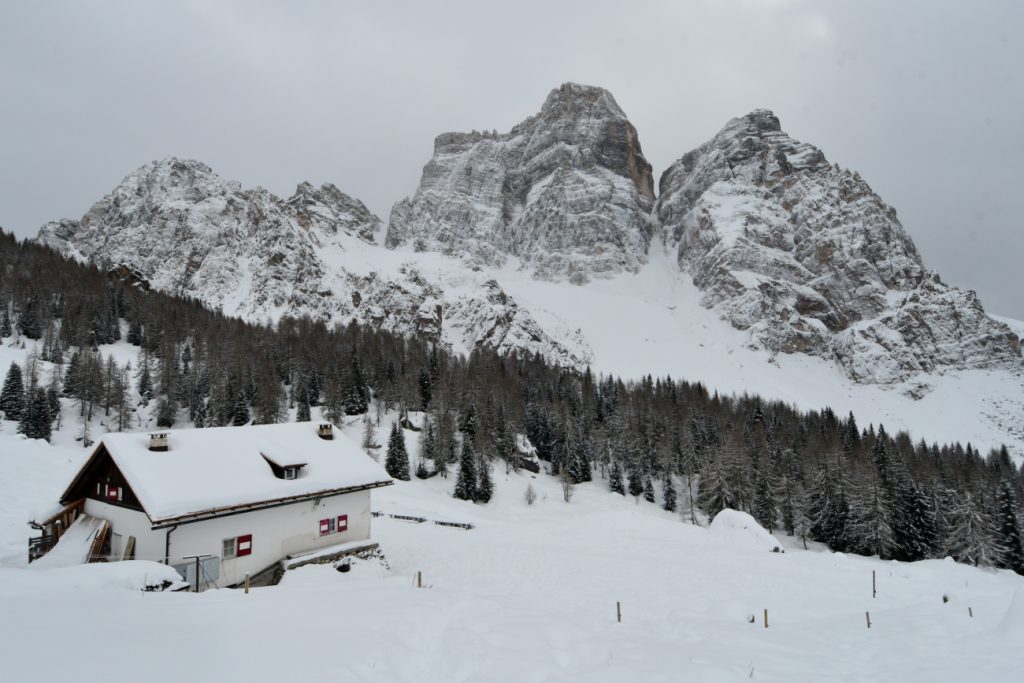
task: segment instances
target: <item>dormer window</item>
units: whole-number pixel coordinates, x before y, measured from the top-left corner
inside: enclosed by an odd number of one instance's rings
[[[296,462],[292,459],[285,460],[280,457],[274,457],[271,453],[263,452],[262,455],[270,467],[275,477],[286,480],[299,479],[302,468],[305,467],[306,463]]]

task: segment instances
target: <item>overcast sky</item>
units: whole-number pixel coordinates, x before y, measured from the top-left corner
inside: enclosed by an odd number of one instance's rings
[[[790,136],[818,145],[830,160],[857,171],[895,208],[927,262],[953,284],[978,290],[989,312],[1024,319],[1019,271],[1024,260],[1024,82],[1024,2],[802,2],[798,0],[738,0],[734,2],[433,2],[212,2],[53,2],[7,0],[0,11],[0,225],[22,236],[33,235],[46,220],[80,216],[133,169],[150,160],[171,155],[201,159],[223,176],[288,196],[299,181],[330,182],[366,203],[386,221],[392,203],[413,192],[436,135],[449,130],[506,129],[538,110],[549,90],[568,80],[609,88],[634,124],[657,177],[674,160],[715,134],[728,119],[758,107],[773,108]]]

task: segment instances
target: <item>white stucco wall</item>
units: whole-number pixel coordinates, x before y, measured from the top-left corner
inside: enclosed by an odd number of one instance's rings
[[[84,509],[86,514],[106,520],[111,524],[111,532],[122,535],[122,553],[130,535],[136,539],[135,558],[163,562],[165,557],[165,530],[153,530],[149,518],[145,513],[87,498]]]
[[[346,542],[370,539],[370,490],[365,490],[325,498],[180,525],[171,533],[170,550],[171,564],[182,564],[185,556],[206,554],[221,558],[223,539],[252,534],[252,553],[246,556],[222,560],[217,585],[226,586],[242,582],[246,573],[255,574],[288,555]],[[348,515],[347,531],[320,536],[319,523],[320,519]],[[163,543],[165,529],[155,532]]]

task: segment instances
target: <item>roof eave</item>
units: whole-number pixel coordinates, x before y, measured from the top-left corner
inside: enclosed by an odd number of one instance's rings
[[[311,493],[253,502],[237,504],[160,518],[152,518],[152,528],[156,529],[185,524],[275,507],[327,497],[377,488],[394,484],[393,480],[389,480],[333,489],[327,489]]]

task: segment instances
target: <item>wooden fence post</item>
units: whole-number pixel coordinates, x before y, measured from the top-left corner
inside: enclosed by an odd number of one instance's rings
[[[621,604],[620,600],[616,602],[617,616],[617,623],[621,623],[622,619]]]
[[[245,576],[244,587],[244,593],[247,594],[249,593],[250,583],[250,576],[249,572],[246,572]]]
[[[871,627],[871,623],[870,616],[869,612],[865,611],[866,622],[867,628],[870,629]]]
[[[417,586],[418,588],[422,588],[422,572],[418,570],[417,575]]]
[[[872,570],[872,597],[875,598],[876,596],[876,574],[875,570]]]
[[[768,611],[766,607],[764,610],[764,627],[766,630],[769,626],[768,619]]]
[[[969,606],[968,610],[969,614],[970,617],[973,618],[973,611],[971,607]]]

